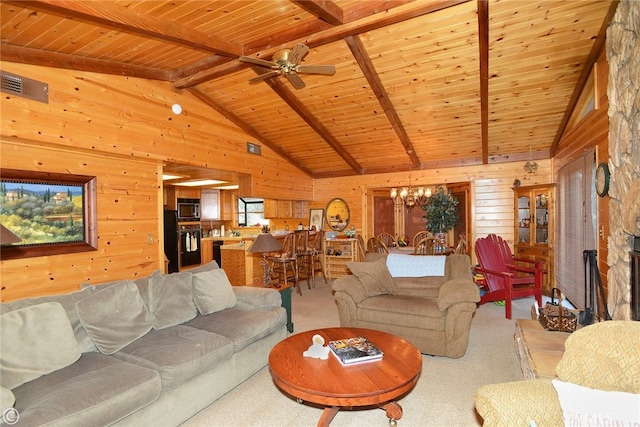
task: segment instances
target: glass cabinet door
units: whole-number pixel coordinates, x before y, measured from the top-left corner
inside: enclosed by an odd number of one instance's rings
[[[547,191],[536,191],[534,199],[535,201],[534,212],[533,210],[534,215],[531,221],[531,226],[534,232],[534,244],[548,244],[549,209],[550,198]]]
[[[530,197],[527,195],[520,195],[517,200],[517,211],[518,219],[517,217],[518,225],[517,229],[518,231],[517,240],[521,243],[530,243],[531,239],[530,234],[531,211],[530,206]]]

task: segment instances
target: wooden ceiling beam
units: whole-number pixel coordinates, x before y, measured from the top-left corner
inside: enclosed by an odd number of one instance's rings
[[[385,89],[363,44],[358,36],[350,36],[344,39],[358,64],[384,111],[391,125],[403,146],[414,168],[420,168],[420,161],[416,153],[412,143]]]
[[[36,7],[65,16],[95,23],[127,32],[188,46],[195,49],[208,51],[225,56],[236,57],[244,54],[243,46],[238,43],[202,33],[164,19],[153,17],[104,2],[90,1],[50,0],[31,0],[33,1],[16,2],[31,8]]]
[[[297,5],[306,11],[326,22],[332,25],[340,25],[344,23],[343,10],[336,4],[332,1],[320,0],[291,0],[291,2]]]
[[[615,0],[611,4],[604,20],[600,28],[599,33],[586,60],[569,102],[566,108],[550,150],[550,154],[552,157],[556,155],[559,143],[566,129],[568,123],[582,93],[600,53],[605,46],[606,35],[606,31],[615,14],[619,1]]]
[[[344,149],[340,143],[322,123],[318,121],[305,105],[286,88],[278,79],[268,78],[265,81],[276,94],[303,120],[345,161],[357,174],[362,174],[363,170],[359,163]],[[259,75],[263,72],[262,68],[252,65],[254,72]]]
[[[488,0],[477,0],[478,14],[479,53],[480,73],[480,90],[481,112],[481,136],[482,164],[488,164],[489,158],[489,138],[488,134],[489,108],[489,14],[489,9]]]
[[[289,40],[285,44],[274,46],[261,51],[256,57],[269,58],[280,49],[288,48],[296,43],[303,43],[311,48],[334,42],[345,38],[391,25],[471,1],[472,0],[442,0],[431,3],[412,2],[381,13],[370,16],[336,27],[317,32],[306,37],[295,40]],[[191,84],[195,85],[211,79],[206,77],[206,72],[202,72]],[[213,75],[218,76],[221,71],[216,68],[225,67],[221,66],[206,70]],[[236,68],[226,67],[224,72],[231,72]],[[245,66],[248,64],[238,62],[235,67]]]
[[[302,166],[292,158],[276,143],[266,138],[262,135],[252,126],[241,119],[228,109],[218,103],[202,91],[196,88],[188,88],[187,91],[225,117],[245,132],[266,146],[291,164],[297,167],[303,172],[311,177],[313,175],[310,170]]]
[[[82,57],[75,55],[53,52],[1,43],[0,48],[3,61],[58,68],[134,77],[165,81],[172,81],[172,75],[169,71],[152,68],[133,65],[117,62]]]

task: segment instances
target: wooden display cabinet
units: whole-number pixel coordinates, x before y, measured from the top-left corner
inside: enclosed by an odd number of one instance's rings
[[[514,188],[514,241],[514,257],[528,259],[543,262],[543,267],[547,272],[544,277],[543,284],[543,293],[551,296],[551,291],[554,286],[554,256],[553,252],[554,242],[553,229],[554,231],[555,188],[554,184],[539,185]]]
[[[347,239],[325,239],[323,242],[323,265],[325,274],[327,278],[336,278],[350,274],[347,265],[348,262],[357,260],[356,239],[352,238]],[[340,255],[335,255],[336,251],[340,253]]]

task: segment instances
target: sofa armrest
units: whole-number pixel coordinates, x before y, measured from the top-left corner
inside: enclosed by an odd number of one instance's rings
[[[233,286],[234,294],[235,292],[237,300],[236,307],[248,310],[260,310],[280,307],[282,302],[280,292],[275,289],[259,287],[239,286]]]
[[[484,427],[499,426],[531,426],[533,421],[537,427],[564,425],[563,415],[556,391],[550,379],[535,379],[529,380],[486,385],[478,389],[475,398],[475,406],[478,413],[484,420]]]
[[[479,288],[470,280],[454,279],[448,281],[440,287],[437,304],[440,311],[445,311],[451,306],[458,303],[476,303],[480,301],[480,295]]]

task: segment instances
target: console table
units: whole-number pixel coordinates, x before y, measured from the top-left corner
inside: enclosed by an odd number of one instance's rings
[[[556,378],[555,369],[563,354],[565,349],[564,345],[566,340],[571,334],[566,332],[546,331],[537,320],[521,319],[517,319],[514,337],[516,352],[519,359],[524,379],[547,378]]]

